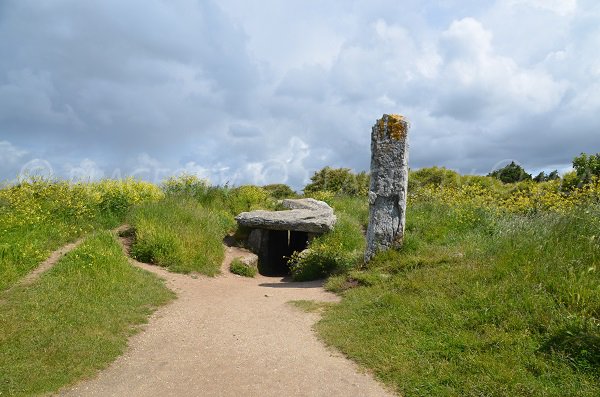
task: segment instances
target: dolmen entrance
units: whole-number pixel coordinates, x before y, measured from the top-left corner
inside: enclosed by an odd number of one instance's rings
[[[295,251],[300,252],[306,249],[312,238],[332,230],[336,222],[336,218],[331,207],[327,203],[310,198],[303,199],[286,199],[282,201],[282,206],[288,210],[274,211],[259,210],[241,213],[235,218],[241,229],[246,229],[247,233],[246,246],[259,257],[258,271],[264,275],[283,275],[289,273],[287,260]]]

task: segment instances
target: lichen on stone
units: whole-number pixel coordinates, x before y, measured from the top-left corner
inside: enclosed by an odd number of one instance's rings
[[[403,116],[396,114],[389,114],[388,117],[388,128],[389,134],[392,139],[399,140],[403,139],[406,137],[408,126],[407,122]]]
[[[383,139],[386,135],[386,131],[388,136],[392,139],[397,140],[401,140],[405,138],[407,134],[408,127],[408,123],[406,119],[401,115],[397,114],[384,114],[381,119],[377,120],[375,128],[380,139]]]

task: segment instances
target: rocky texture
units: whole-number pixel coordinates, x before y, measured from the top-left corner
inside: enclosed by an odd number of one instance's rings
[[[333,209],[326,203],[312,198],[306,198],[302,199],[284,199],[282,202],[282,206],[288,209],[302,209],[318,211],[325,211],[333,213]]]
[[[247,247],[253,252],[257,254],[260,252],[263,241],[266,236],[262,229],[253,229],[250,233],[247,240]]]
[[[248,267],[258,268],[258,263],[259,259],[257,254],[251,253],[246,253],[245,255],[237,258],[243,264]]]
[[[371,173],[369,195],[369,222],[367,232],[367,246],[365,254],[365,261],[369,261],[377,251],[398,247],[402,244],[404,233],[408,176],[408,146],[407,141],[408,123],[401,115],[385,115],[372,127],[371,142]]]
[[[304,199],[292,200],[288,199],[283,201],[283,205],[291,210],[275,211],[265,211],[261,210],[241,213],[235,218],[240,226],[256,229],[281,230],[299,231],[304,232],[321,234],[333,229],[336,219],[332,209],[326,203],[312,199]]]

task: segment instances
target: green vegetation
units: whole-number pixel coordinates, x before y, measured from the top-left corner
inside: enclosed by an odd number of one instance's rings
[[[226,186],[210,186],[207,181],[199,179],[195,176],[186,174],[175,177],[172,177],[166,180],[162,186],[165,194],[169,197],[188,199],[193,199],[208,209],[226,210],[232,217],[242,212],[258,209],[273,209],[276,205],[276,200],[272,194],[272,190],[251,185],[244,185],[233,188]]]
[[[559,180],[537,183],[526,181],[506,185],[491,177],[461,176],[442,167],[411,172],[406,239],[402,249],[378,254],[371,263],[336,268],[326,287],[342,294],[342,302],[325,310],[317,329],[324,340],[371,370],[382,380],[406,396],[534,396],[595,396],[600,394],[600,225],[600,186],[597,179],[565,189]],[[343,198],[332,196],[328,201],[336,208],[350,208],[343,212],[358,225],[364,225],[367,205],[363,197]],[[336,241],[321,249],[335,251],[341,242]]]
[[[514,183],[526,180],[531,180],[532,176],[525,171],[521,166],[517,164],[514,161],[504,167],[494,171],[487,175],[496,178],[500,180],[504,183]]]
[[[547,174],[543,171],[541,172],[535,177],[532,179],[536,182],[546,182],[550,181],[559,180],[560,176],[557,170],[555,170],[553,171],[546,175]]]
[[[355,174],[348,168],[337,168],[326,167],[314,173],[311,179],[311,183],[304,187],[304,192],[307,196],[317,192],[330,192],[336,194],[355,196],[355,195],[366,196],[368,191],[369,179],[368,173],[362,172]]]
[[[136,238],[131,250],[132,255],[138,260],[166,267],[171,271],[185,273],[196,272],[212,276],[219,273],[224,254],[222,244],[223,237],[234,228],[234,221],[229,213],[215,208],[208,208],[200,204],[196,200],[183,196],[170,196],[161,201],[140,205],[132,211],[129,220],[135,231]]]
[[[257,269],[255,267],[249,266],[241,262],[240,258],[235,258],[230,265],[230,271],[235,274],[242,276],[251,278],[255,277],[257,273]]]
[[[580,182],[583,183],[589,183],[595,176],[596,178],[600,177],[600,153],[593,155],[589,155],[582,153],[581,155],[574,158],[573,163],[573,167]]]
[[[115,227],[128,219],[138,234],[133,249],[134,254],[142,260],[158,263],[174,271],[213,274],[218,272],[223,256],[222,238],[234,228],[233,215],[241,211],[259,208],[274,208],[276,200],[266,190],[252,185],[233,188],[211,186],[195,177],[184,176],[170,179],[160,188],[152,184],[132,180],[74,184],[62,181],[34,180],[0,188],[0,339],[0,395],[28,395],[49,392],[87,376],[106,366],[123,351],[127,339],[157,306],[174,297],[155,276],[130,266],[118,243],[108,232],[93,235],[30,286],[18,286],[17,281],[34,268],[54,250],[78,237]]]
[[[310,313],[317,313],[321,312],[325,309],[330,307],[334,305],[334,303],[309,300],[293,300],[288,302],[291,305],[303,311]]]
[[[83,377],[90,376],[105,367],[124,351],[127,338],[136,331],[154,309],[173,298],[173,294],[153,275],[133,267],[128,262],[119,244],[109,232],[103,232],[89,238],[79,247],[61,259],[58,264],[46,273],[36,282],[27,288],[17,287],[3,295],[0,307],[0,395],[30,395],[54,391]]]
[[[148,183],[131,180],[72,184],[62,181],[34,180],[20,183],[0,190],[0,292],[5,290],[35,267],[57,248],[92,231],[115,227],[121,222],[129,208],[137,203],[159,200],[163,194],[156,186]]]
[[[265,190],[274,198],[278,199],[293,198],[297,196],[297,195],[288,185],[284,184],[269,184],[271,185],[266,185],[262,187]]]
[[[311,240],[308,250],[291,258],[291,272],[295,281],[329,277],[326,287],[343,295],[342,303],[334,305],[303,301],[291,303],[304,310],[324,312],[317,329],[321,336],[406,396],[600,395],[600,177],[596,171],[599,155],[575,157],[574,171],[557,179],[556,172],[505,184],[500,177],[462,176],[453,171],[436,167],[410,172],[406,239],[401,250],[378,254],[367,266],[362,261],[368,213],[367,196],[368,174],[328,168],[318,171],[304,190],[307,196],[326,201],[335,208],[338,222],[334,231]],[[235,230],[233,216],[242,211],[276,208],[278,199],[294,194],[286,185],[219,187],[186,175],[167,180],[161,187],[133,180],[78,184],[41,180],[0,188],[0,394],[28,395],[53,391],[103,368],[122,352],[127,338],[155,307],[174,297],[156,277],[130,266],[113,236],[105,230],[128,220],[137,234],[131,251],[138,259],[164,266],[173,271],[217,274],[223,259],[222,237]],[[16,282],[62,244],[88,234],[92,235],[31,286],[19,286]],[[239,274],[253,270],[234,261],[230,270]]]
[[[376,373],[380,378],[408,396],[449,395],[555,395],[597,395],[600,390],[600,329],[598,321],[600,310],[600,242],[597,238],[599,209],[594,207],[567,214],[545,214],[534,217],[508,214],[502,215],[484,210],[467,225],[461,219],[463,209],[437,203],[412,203],[407,222],[407,239],[402,251],[379,254],[368,267],[329,279],[329,287],[339,290],[346,289],[342,303],[327,312],[317,328],[324,339]]]
[[[366,207],[356,200],[349,197],[338,197],[331,200],[331,204],[336,208],[337,223],[333,231],[325,234],[314,239],[310,242],[309,249],[301,253],[294,254],[290,260],[290,268],[293,279],[297,281],[303,281],[324,278],[330,275],[348,270],[358,265],[363,258],[365,242],[363,236],[362,229],[366,224],[368,215],[365,211]]]

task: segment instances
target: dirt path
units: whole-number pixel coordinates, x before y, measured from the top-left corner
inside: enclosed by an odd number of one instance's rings
[[[27,286],[33,284],[42,274],[50,269],[66,254],[79,246],[86,238],[82,237],[73,242],[67,244],[51,253],[46,260],[45,260],[34,269],[10,287],[4,291],[0,291],[0,293],[5,297],[0,297],[0,303],[6,302],[6,297],[12,291],[17,288]]]
[[[319,316],[302,312],[286,303],[291,300],[303,299],[325,301],[336,301],[337,297],[324,291],[320,282],[291,283],[282,279],[257,276],[254,280],[230,274],[226,265],[241,253],[234,248],[227,248],[222,275],[214,278],[201,277],[197,278],[167,272],[158,267],[133,262],[138,266],[166,279],[168,287],[177,293],[178,299],[157,311],[151,318],[145,330],[131,338],[127,352],[94,379],[83,382],[59,395],[68,396],[392,396],[368,375],[360,373],[355,364],[325,347],[315,336],[312,327]]]

